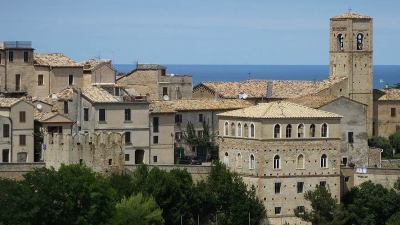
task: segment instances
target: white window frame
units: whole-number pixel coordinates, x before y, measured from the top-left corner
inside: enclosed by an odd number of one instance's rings
[[[252,152],[249,156],[249,168],[250,170],[254,170],[256,167],[256,161],[255,156]],[[254,159],[253,161],[251,157],[255,158]]]

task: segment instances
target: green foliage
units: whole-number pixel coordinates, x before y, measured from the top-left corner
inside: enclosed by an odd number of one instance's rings
[[[389,136],[389,140],[391,145],[395,150],[396,152],[400,152],[400,131],[398,132],[397,132]]]
[[[132,196],[128,198],[123,198],[116,206],[116,211],[112,218],[111,217],[110,225],[161,225],[165,223],[162,217],[162,212],[155,200],[151,197],[144,197],[140,192],[139,194]]]
[[[186,126],[186,130],[183,134],[183,138],[189,146],[194,146],[198,148],[205,148],[207,153],[207,155],[210,159],[218,147],[215,144],[215,140],[216,134],[212,132],[210,132],[210,130],[208,122],[203,121],[202,123],[203,131],[203,135],[201,136],[197,136],[195,128],[194,130],[194,125],[189,121]]]
[[[106,178],[111,187],[116,191],[118,201],[119,200],[130,196],[134,193],[134,189],[135,190],[133,185],[132,176],[127,174],[120,174],[114,173],[112,174]]]
[[[353,219],[353,224],[378,225],[384,225],[386,220],[395,213],[396,213],[400,206],[400,202],[399,195],[393,190],[389,190],[385,188],[379,184],[374,184],[370,181],[364,183],[357,187],[353,188],[345,198],[344,204],[347,210],[355,215]]]
[[[305,221],[310,222],[314,225],[324,225],[328,224],[334,220],[334,213],[336,209],[336,201],[332,198],[331,194],[327,191],[325,187],[319,186],[313,191],[307,191],[304,196],[306,200],[310,201],[312,209],[313,210],[309,211],[303,208],[301,209],[295,209],[295,215]]]
[[[392,151],[393,147],[392,147],[390,142],[387,138],[381,137],[376,137],[376,136],[369,139],[368,140],[368,145],[372,147],[375,147],[383,149],[383,151],[382,156],[388,158],[392,157]]]
[[[386,225],[400,225],[400,211],[394,214],[387,220]]]

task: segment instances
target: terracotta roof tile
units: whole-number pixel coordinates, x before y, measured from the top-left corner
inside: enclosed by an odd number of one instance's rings
[[[23,99],[17,98],[7,98],[1,97],[0,100],[0,107],[5,108],[11,107],[12,106],[18,102],[22,100]]]
[[[165,70],[166,68],[166,67],[161,65],[155,64],[138,64],[136,68],[138,70]]]
[[[82,67],[82,65],[76,62],[72,59],[62,53],[35,53],[34,56],[34,64],[37,65],[47,66],[58,67]]]
[[[212,99],[188,99],[186,100],[182,100],[160,101],[155,101],[151,102],[150,107],[150,112],[160,113],[164,113],[182,111],[190,111],[211,110],[227,110],[243,108],[251,106],[253,104],[247,101],[238,99],[220,99],[216,100]]]
[[[96,86],[92,86],[88,88],[87,87],[84,91],[83,89],[82,95],[84,96],[91,101],[97,103],[111,103],[120,102],[120,100],[102,88]]]
[[[72,100],[74,91],[73,88],[66,88],[62,90],[56,94],[58,99],[59,100]]]
[[[238,117],[247,118],[263,118],[267,119],[274,118],[339,118],[343,117],[337,114],[320,110],[315,109],[289,102],[283,101],[277,101],[275,102],[265,103],[261,103],[255,106],[252,106],[247,108],[230,111],[218,114],[218,116]]]
[[[330,87],[331,86],[348,78],[344,77],[340,77],[336,78],[331,78],[326,80],[316,81],[294,80],[249,80],[238,82],[206,82],[199,84],[205,86],[218,94],[224,98],[237,98],[241,94],[246,94],[248,98],[274,98],[281,99],[294,98],[319,92]]]
[[[104,59],[100,60],[94,59],[91,59],[84,61],[79,64],[82,64],[84,68],[84,70],[89,70],[89,71],[94,69],[99,66],[103,64],[111,64],[111,60],[106,60]]]
[[[400,89],[391,88],[389,89],[381,89],[380,91],[384,93],[378,100],[382,101],[395,100],[400,100]]]
[[[296,98],[292,99],[288,99],[287,101],[312,108],[319,108],[341,97],[330,95],[325,95],[311,94],[313,95],[309,95]]]
[[[363,15],[356,12],[350,11],[348,12],[346,12],[340,15],[332,17],[332,19],[371,19],[371,17],[366,15]]]

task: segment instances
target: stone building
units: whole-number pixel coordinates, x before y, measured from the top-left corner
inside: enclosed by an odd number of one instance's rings
[[[117,78],[117,84],[128,89],[132,88],[140,95],[147,95],[149,100],[164,100],[187,99],[192,99],[192,77],[189,75],[183,75],[167,74],[166,72],[167,68],[163,66],[154,64],[138,64],[134,70],[128,74],[121,77]]]
[[[205,161],[210,157],[204,149],[197,149],[196,146],[190,146],[183,137],[186,132],[188,122],[192,124],[197,136],[202,136],[204,132],[203,122],[207,124],[211,133],[218,134],[219,129],[218,124],[217,114],[225,111],[247,107],[253,105],[249,102],[244,100],[234,99],[222,99],[218,100],[210,99],[193,99],[189,100],[155,101],[150,104],[151,137],[151,141],[150,145],[153,152],[159,152],[159,156],[157,161],[152,160],[151,164],[173,164],[176,158],[182,158],[185,156],[196,156]]]
[[[341,165],[348,166],[353,164],[357,167],[363,167],[376,166],[380,165],[380,161],[370,160],[370,155],[376,153],[376,151],[380,152],[379,150],[368,147],[367,120],[367,105],[348,98],[343,96],[339,97],[331,95],[310,95],[288,100],[289,101],[309,107],[338,114],[344,116],[341,120],[341,145],[340,149],[341,157]]]
[[[340,124],[341,116],[337,114],[282,101],[267,103],[261,103],[255,106],[219,114],[219,156],[221,161],[227,165],[229,169],[240,174],[249,186],[254,185],[257,191],[257,196],[263,201],[267,211],[268,224],[308,224],[294,217],[294,209],[298,207],[309,207],[309,203],[304,198],[304,193],[309,190],[314,190],[317,185],[325,186],[338,202],[340,198],[340,141],[341,135]]]
[[[91,59],[85,61],[81,63],[83,66],[83,87],[86,88],[92,86],[90,85],[105,86],[114,86],[116,82],[116,75],[117,71],[113,68],[111,60],[101,60]]]
[[[33,144],[34,140],[33,131],[34,126],[33,121],[34,106],[26,101],[18,98],[0,98],[0,123],[2,127],[0,131],[0,147],[1,149],[0,162],[7,163],[11,162],[14,163],[27,163],[34,162],[34,151]]]
[[[388,137],[392,134],[400,130],[400,117],[399,113],[400,107],[400,89],[386,88],[387,89],[374,90],[374,127],[373,132],[375,136],[379,136]]]

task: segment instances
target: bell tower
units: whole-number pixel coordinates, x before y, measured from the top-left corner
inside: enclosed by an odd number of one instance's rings
[[[367,116],[367,124],[368,134],[372,135],[373,107],[373,65],[372,61],[373,49],[372,40],[373,36],[372,27],[372,18],[364,15],[349,11],[341,15],[330,18],[330,78],[337,77],[347,77],[347,88],[346,93],[349,98],[368,105]]]

